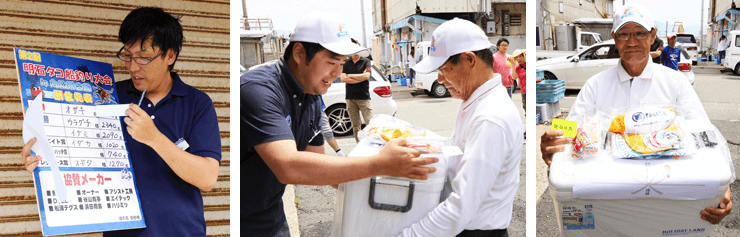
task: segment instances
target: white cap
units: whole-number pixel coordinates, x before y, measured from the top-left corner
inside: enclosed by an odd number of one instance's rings
[[[678,35],[674,32],[672,32],[667,35],[667,39],[670,39],[677,36]]]
[[[514,57],[518,56],[518,55],[522,54],[526,55],[526,50],[524,49],[519,49],[515,50],[511,56]]]
[[[469,21],[457,18],[455,18],[440,25],[433,33],[432,42],[428,57],[425,58],[412,68],[419,73],[428,73],[437,69],[451,56],[469,51],[476,51],[490,48],[491,44],[486,35],[480,27]]]
[[[350,55],[359,54],[364,57],[370,56],[369,50],[351,42],[350,37],[343,20],[338,15],[325,12],[312,12],[298,22],[290,39],[293,42],[304,42],[317,43],[328,50],[341,55]]]
[[[626,4],[615,11],[614,16],[614,20],[612,32],[615,33],[628,23],[635,23],[639,25],[648,31],[652,29],[655,24],[652,19],[650,12],[646,8],[641,5],[635,4]]]

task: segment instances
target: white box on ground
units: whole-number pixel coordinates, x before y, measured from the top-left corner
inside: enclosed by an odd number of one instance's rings
[[[436,168],[436,172],[428,175],[428,180],[418,180],[395,177],[378,176],[340,184],[338,190],[331,237],[346,236],[360,237],[391,236],[400,234],[403,229],[420,220],[439,205],[444,184],[447,159],[441,154],[422,154],[422,157],[438,157],[440,162],[430,165]],[[380,148],[369,143],[368,139],[364,139],[349,153],[348,157],[367,156],[378,154]]]
[[[632,194],[643,195],[649,198],[614,199],[588,199],[574,198],[574,186],[584,182],[584,176],[578,174],[578,165],[592,161],[586,160],[579,160],[570,156],[570,146],[567,146],[566,151],[554,154],[549,176],[550,187],[561,236],[567,237],[616,236],[662,236],[699,237],[714,236],[714,230],[710,223],[700,218],[700,211],[709,206],[717,206],[732,180],[731,168],[708,171],[703,167],[727,167],[727,162],[719,149],[700,149],[696,155],[666,160],[625,160],[608,157],[598,161],[619,171],[612,172],[593,172],[594,180],[614,180],[610,187],[604,188],[605,192],[627,192],[624,187],[645,181],[644,187],[628,193],[615,193],[612,197],[619,196],[623,198]],[[663,179],[657,180],[652,165],[660,165],[654,168],[662,169],[666,166],[685,167],[687,163],[696,165],[688,169],[673,169],[660,175],[691,177],[698,183],[704,183],[708,185],[684,185],[689,193],[694,188],[714,187],[716,192],[710,194],[711,198],[688,200],[685,196],[677,195],[665,196],[667,187],[682,184],[663,184]],[[635,173],[645,173],[645,179],[637,179]],[[623,185],[622,190],[613,186]],[[597,176],[611,175],[611,177],[597,177]],[[613,175],[620,172],[625,175]],[[602,195],[607,198],[611,195]]]

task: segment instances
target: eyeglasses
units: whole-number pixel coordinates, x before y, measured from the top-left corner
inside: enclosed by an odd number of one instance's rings
[[[134,62],[140,65],[147,65],[153,60],[162,55],[161,53],[151,58],[139,57],[133,57],[126,55],[122,54],[124,47],[122,47],[116,55],[120,60],[127,62],[129,62],[133,60]]]
[[[633,34],[636,39],[641,40],[647,38],[650,34],[650,32],[646,31],[637,31],[639,32],[625,33],[619,33],[615,34],[615,39],[623,41],[627,41]]]

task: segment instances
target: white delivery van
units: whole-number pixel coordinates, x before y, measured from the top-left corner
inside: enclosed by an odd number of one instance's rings
[[[412,86],[416,88],[430,96],[439,98],[440,97],[444,97],[450,95],[446,87],[442,84],[437,83],[437,73],[433,72],[425,74],[420,73],[416,72],[415,78]],[[415,51],[416,53],[417,63],[419,62],[429,55],[431,43],[430,41],[425,41],[417,43]]]
[[[734,30],[729,32],[727,36],[728,46],[725,53],[725,57],[724,61],[722,65],[726,68],[732,69],[736,75],[740,75],[740,42],[740,30]]]

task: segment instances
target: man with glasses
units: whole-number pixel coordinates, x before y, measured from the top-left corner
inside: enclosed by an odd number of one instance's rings
[[[123,131],[133,170],[138,180],[136,184],[146,225],[146,228],[107,232],[103,236],[206,236],[206,228],[201,191],[210,191],[216,184],[221,156],[221,141],[216,113],[211,99],[204,93],[184,83],[172,70],[182,47],[183,37],[182,27],[178,19],[158,8],[144,8],[134,9],[122,22],[119,31],[119,41],[124,45],[117,54],[118,58],[124,61],[131,79],[117,82],[116,87],[120,104],[131,103],[123,121],[127,125]],[[23,150],[24,161],[33,159],[25,168],[31,173],[41,158],[28,156],[28,151],[36,139],[28,142]],[[141,99],[141,107],[137,106]]]
[[[438,81],[443,84],[454,98],[463,100],[458,110],[450,143],[457,146],[464,152],[461,156],[450,157],[447,170],[448,177],[451,182],[451,193],[443,202],[421,220],[402,231],[402,236],[491,236],[495,237],[508,236],[507,229],[512,219],[513,203],[519,184],[519,168],[521,160],[523,143],[523,127],[518,110],[502,85],[502,76],[493,72],[494,58],[490,49],[491,44],[481,27],[469,21],[456,18],[440,25],[433,33],[433,42],[429,55],[413,68],[420,73],[439,72]]]
[[[620,109],[648,104],[673,104],[678,108],[682,108],[682,114],[688,119],[704,120],[709,124],[709,119],[695,91],[683,74],[650,62],[649,49],[656,37],[657,31],[654,26],[650,13],[643,6],[635,4],[628,4],[615,11],[612,33],[617,48],[620,53],[620,59],[617,65],[593,76],[586,83],[578,95],[569,113],[568,120],[573,120],[581,116],[599,111],[610,114],[613,109]],[[564,151],[565,147],[573,139],[562,136],[563,132],[559,130],[548,130],[541,136],[541,147],[542,157],[546,164],[550,166],[553,153]],[[708,207],[700,211],[701,218],[713,224],[717,224],[732,210],[731,193],[729,187],[717,208]]]
[[[513,85],[514,80],[511,73],[511,69],[517,66],[516,62],[507,54],[509,43],[508,39],[504,38],[500,38],[497,42],[498,53],[493,55],[494,61],[494,65],[493,71],[501,75],[503,85],[506,89],[510,98],[512,96],[514,88]]]

